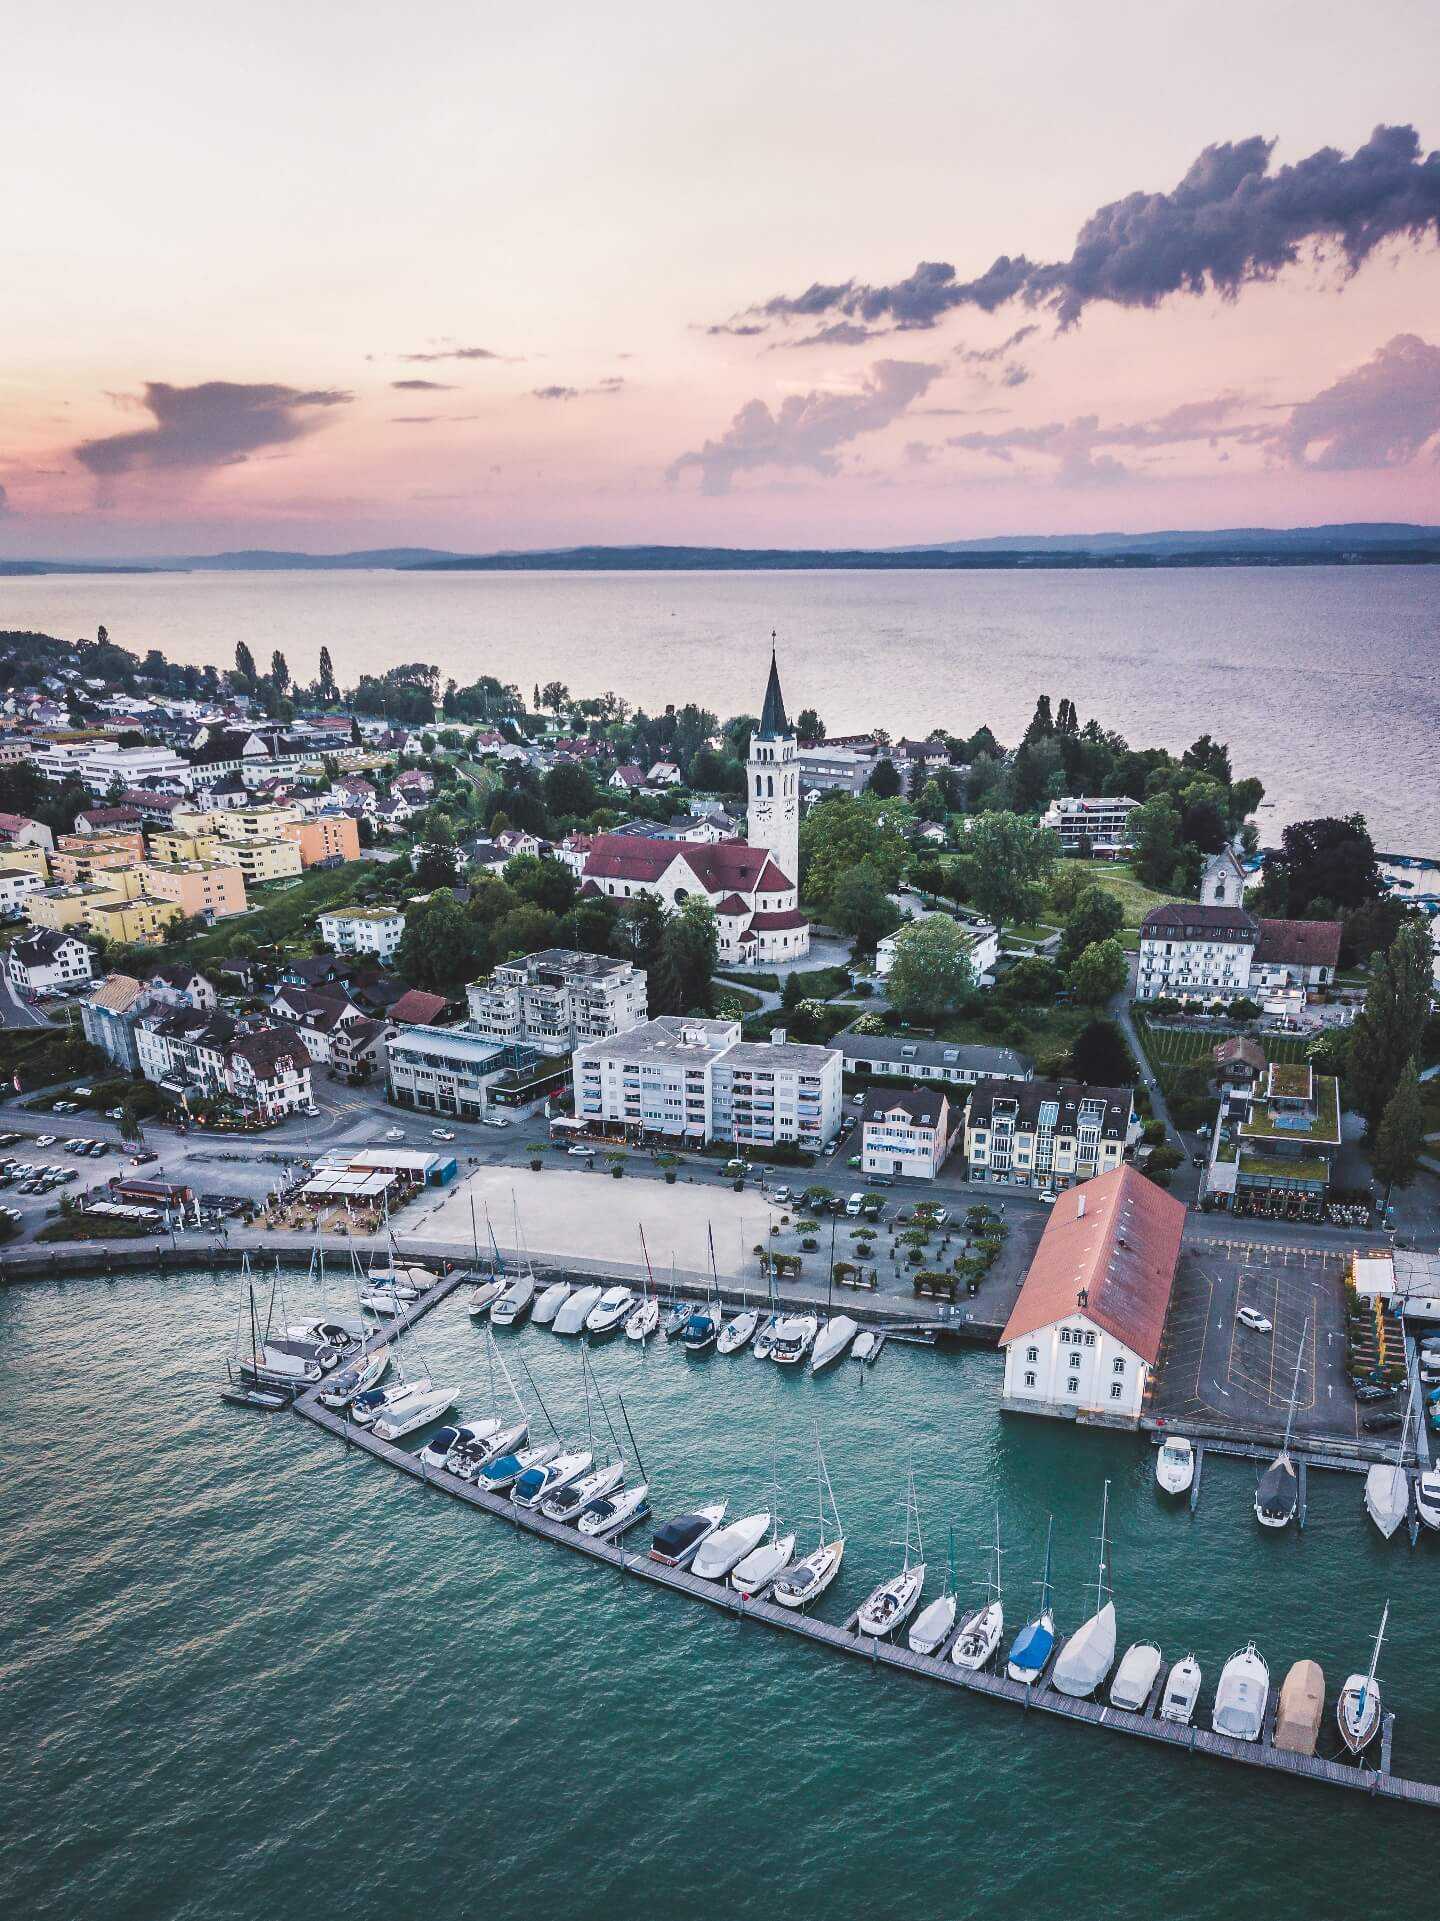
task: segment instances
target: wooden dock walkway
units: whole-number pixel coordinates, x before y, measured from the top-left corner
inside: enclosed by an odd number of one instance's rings
[[[417,1455],[359,1428],[344,1415],[320,1406],[317,1386],[295,1399],[293,1412],[425,1486],[436,1489],[509,1525],[515,1532],[536,1535],[652,1585],[688,1595],[738,1619],[751,1619],[819,1645],[965,1692],[1178,1749],[1413,1805],[1440,1809],[1440,1786],[1396,1776],[1389,1771],[1393,1716],[1386,1718],[1380,1770],[1279,1750],[1264,1742],[1248,1744],[1211,1732],[1109,1707],[1099,1700],[1079,1700],[1056,1693],[1044,1675],[1037,1684],[1021,1685],[1001,1673],[961,1669],[941,1655],[928,1656],[855,1632],[858,1610],[841,1626],[780,1607],[762,1598],[743,1599],[728,1583],[703,1580],[687,1570],[664,1566],[615,1542],[581,1535],[573,1525],[551,1522],[537,1511],[521,1510],[505,1497],[425,1466]],[[411,1327],[470,1277],[460,1271],[441,1280],[376,1337],[385,1340],[399,1326]]]

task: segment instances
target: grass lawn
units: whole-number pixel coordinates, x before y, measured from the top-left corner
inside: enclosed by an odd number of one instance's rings
[[[373,862],[356,861],[332,869],[314,868],[275,891],[258,890],[251,896],[256,904],[251,912],[220,923],[184,945],[183,952],[198,963],[227,956],[237,938],[247,937],[258,945],[281,944],[298,939],[308,943],[313,936],[312,922],[319,913],[351,902],[364,882],[376,880],[377,871]],[[158,958],[175,958],[176,949],[157,949]]]
[[[1153,908],[1167,904],[1172,896],[1151,889],[1134,876],[1128,863],[1066,859],[1057,862],[1057,873],[1080,869],[1089,883],[1116,897],[1121,903],[1125,916],[1122,934],[1135,937],[1146,914]]]
[[[1039,1066],[1070,1050],[1078,1034],[1098,1016],[1095,1010],[1064,1006],[1049,1008],[1027,1007],[1012,1011],[1001,1024],[978,1013],[958,1013],[942,1021],[935,1030],[936,1039],[956,1044],[1013,1048],[1034,1058]]]
[[[1060,927],[1042,923],[1030,923],[1006,928],[1002,942],[1007,947],[1012,944],[1031,946],[1040,945],[1057,936],[1063,931]]]
[[[1198,1062],[1208,1064],[1213,1049],[1227,1035],[1191,1029],[1179,1030],[1153,1026],[1137,1018],[1137,1028],[1141,1032],[1152,1066],[1183,1066]],[[1307,1037],[1295,1035],[1256,1035],[1268,1060],[1284,1063],[1304,1062]]]

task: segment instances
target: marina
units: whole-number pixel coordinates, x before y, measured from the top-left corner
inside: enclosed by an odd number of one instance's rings
[[[587,1535],[444,1472],[429,1470],[420,1456],[381,1439],[321,1405],[316,1389],[297,1396],[294,1413],[413,1479],[511,1526],[615,1569],[622,1579],[638,1579],[678,1592],[734,1615],[886,1667],[1033,1711],[1144,1739],[1190,1753],[1267,1769],[1328,1786],[1440,1810],[1440,1785],[1396,1775],[1389,1770],[1395,1715],[1386,1714],[1381,1766],[1351,1765],[1274,1745],[1274,1712],[1269,1713],[1261,1739],[1236,1738],[1158,1717],[1159,1678],[1150,1689],[1144,1713],[1121,1709],[1095,1698],[1075,1698],[1053,1685],[1054,1657],[1035,1684],[1022,1684],[997,1673],[964,1668],[946,1658],[948,1642],[932,1655],[919,1654],[885,1635],[862,1633],[859,1609],[839,1626],[794,1609],[782,1609],[766,1598],[768,1587],[747,1598],[725,1581],[704,1580],[683,1566],[668,1566],[624,1546],[624,1534],[603,1538]],[[414,1325],[472,1277],[458,1273],[437,1282],[405,1315],[405,1326]]]

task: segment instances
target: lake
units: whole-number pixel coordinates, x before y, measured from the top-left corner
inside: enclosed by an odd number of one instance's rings
[[[485,672],[525,688],[559,678],[577,695],[611,689],[650,710],[695,699],[723,717],[760,707],[770,630],[777,630],[789,708],[816,707],[833,735],[879,726],[914,736],[938,724],[963,735],[987,721],[1007,744],[1017,741],[1041,692],[1064,696],[1133,743],[1182,749],[1203,731],[1229,742],[1236,772],[1259,775],[1268,790],[1261,837],[1272,841],[1288,819],[1362,811],[1383,850],[1440,851],[1440,568],[1367,566],[1111,571],[516,574],[275,572],[0,579],[0,627],[78,637],[105,623],[116,642],[142,653],[153,645],[173,659],[229,666],[242,639],[264,666],[278,647],[301,679],[313,679],[321,645],[329,646],[342,683],[409,659],[430,662],[463,683]]]

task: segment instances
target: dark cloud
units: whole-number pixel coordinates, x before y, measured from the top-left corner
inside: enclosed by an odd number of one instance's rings
[[[931,463],[935,456],[936,450],[932,444],[922,441],[914,440],[906,443],[903,451],[905,460],[910,465],[923,465]]]
[[[560,400],[567,401],[579,397],[581,390],[572,386],[556,385],[549,385],[532,390],[533,397],[545,400]]]
[[[1039,323],[1027,323],[1016,329],[1002,341],[990,347],[982,349],[967,348],[962,344],[955,348],[956,357],[966,365],[982,366],[999,362],[1015,349],[1040,331]]]
[[[401,360],[411,363],[433,363],[450,359],[464,361],[505,361],[523,357],[505,356],[491,350],[476,346],[446,346],[434,350],[400,355]]]
[[[1440,349],[1411,334],[1401,334],[1384,344],[1367,363],[1338,379],[1332,386],[1294,407],[1286,424],[1273,430],[1267,438],[1273,451],[1294,466],[1335,471],[1393,468],[1410,463],[1440,432]]]
[[[724,435],[678,457],[667,471],[673,481],[691,466],[700,469],[702,492],[713,495],[726,493],[737,474],[762,468],[805,469],[828,478],[841,471],[838,450],[860,435],[884,429],[904,413],[944,370],[926,363],[885,360],[876,363],[858,390],[842,392],[820,390],[786,397],[775,411],[759,398],[742,406]]]
[[[745,338],[763,334],[766,330],[764,323],[718,323],[707,326],[704,330],[709,336],[731,336]]]
[[[799,339],[775,341],[771,348],[795,349],[818,346],[849,346],[860,345],[889,330],[872,328],[849,321],[833,322]]]
[[[999,385],[1008,388],[1016,388],[1026,383],[1031,378],[1029,369],[1019,362],[1012,362],[1003,369],[999,378]]]
[[[1004,254],[976,279],[960,280],[949,262],[923,262],[904,280],[878,287],[855,280],[813,285],[797,296],[776,296],[749,311],[760,321],[787,321],[838,313],[869,325],[885,319],[900,328],[928,328],[959,307],[992,311],[1016,298],[1053,310],[1063,328],[1073,325],[1096,300],[1133,308],[1153,308],[1173,294],[1236,296],[1245,285],[1273,278],[1311,252],[1337,251],[1351,275],[1384,243],[1440,237],[1440,153],[1423,154],[1414,127],[1381,125],[1352,156],[1330,147],[1272,171],[1273,142],[1261,136],[1206,147],[1171,192],[1136,192],[1100,208],[1081,227],[1070,259],[1044,265]]]
[[[452,383],[443,383],[421,378],[412,378],[393,381],[390,384],[393,390],[423,392],[444,392],[456,390]]]
[[[352,402],[353,394],[338,390],[299,390],[279,385],[244,385],[217,380],[186,388],[159,382],[147,383],[143,395],[128,402],[148,410],[155,424],[138,430],[81,442],[74,450],[75,457],[92,474],[106,479],[138,470],[176,469],[203,470],[241,463],[260,450],[300,439],[323,425],[330,410]]]
[[[606,376],[591,387],[583,389],[566,385],[549,385],[532,390],[532,397],[550,401],[568,401],[588,395],[613,395],[619,393],[626,384],[622,376]]]

